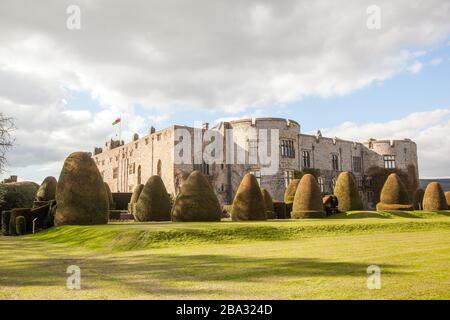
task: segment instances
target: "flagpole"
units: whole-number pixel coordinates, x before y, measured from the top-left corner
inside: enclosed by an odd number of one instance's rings
[[[119,130],[119,145],[121,145],[121,141],[123,140],[121,140],[122,128],[122,115],[120,114]]]

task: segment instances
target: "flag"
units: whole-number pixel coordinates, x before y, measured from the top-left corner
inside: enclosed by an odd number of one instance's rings
[[[113,126],[121,122],[121,118],[120,117],[116,119],[112,124]]]

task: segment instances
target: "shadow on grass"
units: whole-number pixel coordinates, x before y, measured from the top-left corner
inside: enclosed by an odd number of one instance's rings
[[[175,295],[216,294],[224,293],[219,289],[210,289],[192,288],[193,283],[198,284],[205,282],[246,282],[265,283],[269,277],[273,282],[276,277],[283,281],[309,277],[329,277],[342,276],[357,277],[366,276],[367,264],[363,263],[328,261],[323,259],[270,257],[250,257],[242,255],[210,254],[179,254],[160,254],[149,251],[136,253],[132,255],[92,255],[84,256],[72,254],[65,249],[34,242],[26,241],[21,248],[16,248],[6,241],[0,241],[0,251],[2,258],[0,265],[0,286],[18,287],[31,286],[58,287],[65,289],[67,275],[66,270],[69,265],[76,265],[80,267],[82,275],[83,290],[103,290],[112,287],[143,294],[160,295],[166,294]],[[399,273],[397,265],[383,265],[383,274]]]

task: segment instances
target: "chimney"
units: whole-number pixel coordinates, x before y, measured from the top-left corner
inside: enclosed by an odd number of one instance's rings
[[[206,122],[202,124],[202,129],[204,130],[208,130],[209,128],[209,124],[210,123]]]
[[[133,141],[135,141],[139,140],[139,135],[136,133],[134,133],[133,136]]]

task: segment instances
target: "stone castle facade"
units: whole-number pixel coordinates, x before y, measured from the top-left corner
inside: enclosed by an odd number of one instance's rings
[[[363,143],[323,137],[319,131],[314,135],[302,134],[300,124],[293,120],[276,118],[256,118],[222,122],[211,128],[205,123],[201,129],[175,125],[159,131],[151,128],[148,135],[141,138],[135,133],[132,142],[125,144],[121,141],[109,140],[105,149],[95,148],[93,157],[105,181],[113,192],[132,192],[136,185],[146,182],[153,175],[160,175],[169,193],[176,195],[188,174],[194,170],[201,170],[210,181],[220,201],[224,204],[230,204],[242,178],[248,172],[253,173],[262,187],[266,188],[275,200],[282,201],[286,186],[294,177],[296,171],[315,171],[322,193],[332,193],[337,177],[342,170],[354,173],[366,209],[373,208],[375,204],[367,175],[369,169],[375,167],[400,169],[405,171],[414,167],[414,173],[418,179],[417,145],[409,139],[399,140],[378,140],[372,139]],[[176,129],[183,129],[193,137],[198,132],[203,133],[209,130],[218,131],[225,147],[231,138],[233,148],[242,148],[248,158],[258,147],[253,138],[246,138],[238,142],[227,135],[227,130],[232,129],[234,137],[246,136],[249,127],[255,131],[277,129],[279,133],[279,165],[277,173],[266,175],[259,164],[230,164],[225,162],[212,164],[176,163],[174,155],[178,141],[175,135]],[[227,158],[227,151],[224,146],[223,158]],[[195,151],[191,150],[194,158]]]

